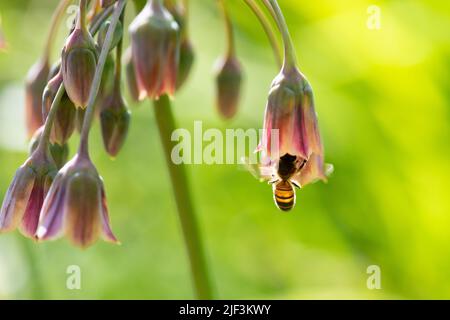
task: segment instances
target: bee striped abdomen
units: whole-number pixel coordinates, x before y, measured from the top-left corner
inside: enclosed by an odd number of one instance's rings
[[[273,188],[274,198],[276,204],[280,210],[284,211],[288,211],[292,209],[294,207],[295,203],[295,191],[292,185],[289,181],[281,181],[277,183],[276,183]]]

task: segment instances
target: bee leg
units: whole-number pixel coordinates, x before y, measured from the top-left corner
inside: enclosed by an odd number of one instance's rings
[[[298,170],[299,170],[303,169],[307,162],[307,159],[304,159]]]
[[[295,181],[291,180],[291,182],[296,188],[301,189],[301,185]]]
[[[269,184],[272,184],[276,183],[281,179],[275,178],[271,179],[273,180],[268,181]]]

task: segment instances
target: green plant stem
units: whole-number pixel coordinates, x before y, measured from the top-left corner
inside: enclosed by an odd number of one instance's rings
[[[212,291],[205,257],[192,199],[185,167],[183,164],[177,165],[171,160],[171,152],[176,143],[171,140],[171,136],[176,127],[174,118],[172,112],[170,100],[166,94],[158,100],[154,101],[154,109],[160,137],[162,143],[169,172],[173,188],[180,221],[189,258],[193,281],[198,299],[212,299]]]
[[[291,36],[290,36],[288,27],[283,14],[278,4],[277,0],[263,0],[263,2],[267,8],[271,13],[273,15],[282,36],[284,45],[284,60],[283,69],[288,70],[293,68],[297,66],[297,61],[295,51]]]
[[[27,266],[29,273],[28,278],[31,284],[30,291],[31,299],[36,300],[41,299],[45,299],[46,293],[45,295],[44,285],[42,280],[41,273],[38,262],[36,258],[35,251],[36,247],[34,245],[29,239],[24,237],[20,237],[19,239],[22,251],[26,260]]]
[[[45,46],[44,53],[43,57],[44,61],[49,61],[52,47],[57,32],[60,24],[61,20],[65,13],[65,11],[71,2],[71,0],[61,0],[53,14],[51,24],[47,38]]]
[[[281,49],[277,39],[271,25],[269,21],[264,13],[255,1],[256,0],[244,0],[248,6],[253,12],[259,21],[265,32],[267,36],[273,50],[276,61],[280,68],[283,62],[281,54]]]
[[[115,30],[119,20],[126,5],[126,0],[118,0],[116,6],[114,13],[111,19],[111,23],[108,30],[96,69],[92,85],[90,92],[87,106],[82,129],[79,150],[79,154],[88,155],[88,146],[89,134],[95,112],[96,100],[100,86],[105,63],[111,47]]]
[[[233,27],[229,13],[225,3],[225,0],[218,0],[223,16],[225,24],[225,28],[227,39],[227,58],[233,57],[235,54],[235,43]]]

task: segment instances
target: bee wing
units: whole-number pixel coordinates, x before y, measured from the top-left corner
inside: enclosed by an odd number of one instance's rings
[[[274,177],[274,172],[272,167],[268,166],[260,166],[259,164],[251,163],[248,158],[244,157],[241,159],[241,163],[246,171],[248,171],[257,179],[262,182],[265,181],[269,181],[273,179]]]

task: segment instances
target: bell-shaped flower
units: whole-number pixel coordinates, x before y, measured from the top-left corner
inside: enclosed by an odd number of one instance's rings
[[[153,99],[157,99],[162,95],[166,94],[172,96],[176,89],[176,84],[180,47],[180,32],[178,24],[170,13],[164,6],[161,0],[148,0],[147,4],[131,24],[129,29],[131,38],[132,54],[133,63],[135,68],[140,100],[146,97]]]
[[[84,248],[92,245],[101,235],[105,241],[116,243],[118,242],[111,229],[103,182],[97,171],[88,156],[81,154],[77,154],[74,158],[65,165],[58,173],[46,197],[43,205],[36,235],[39,240],[50,240],[55,239],[63,235],[67,236],[74,245]]]
[[[23,165],[18,169],[12,182],[5,196],[0,212],[0,232],[6,232],[11,231],[17,228],[27,237],[34,238],[37,228],[41,209],[48,190],[56,174],[57,169],[48,149],[46,144],[41,143]]]
[[[331,168],[324,165],[323,158],[324,153],[318,126],[317,115],[315,111],[312,88],[306,78],[295,68],[288,70],[283,69],[273,82],[270,91],[265,113],[263,136],[257,151],[262,151],[261,159],[265,166],[276,165],[281,157],[288,155],[297,157],[297,159],[306,161],[296,176],[296,180],[301,186],[319,180],[325,180]]]

